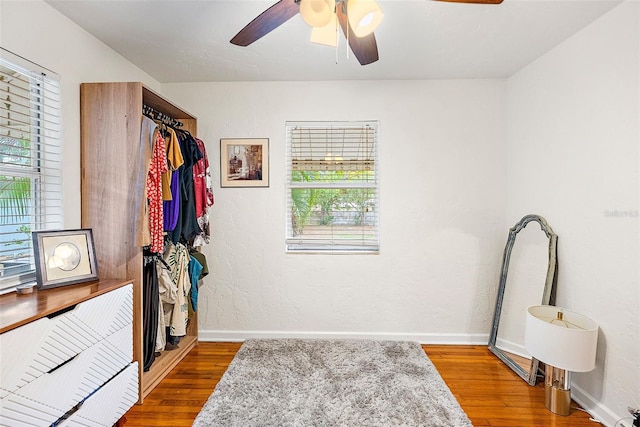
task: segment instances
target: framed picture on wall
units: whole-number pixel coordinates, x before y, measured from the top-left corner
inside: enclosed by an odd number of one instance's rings
[[[220,144],[221,156],[221,187],[269,187],[269,155],[268,138],[222,138]]]
[[[75,230],[43,231],[36,231],[32,232],[33,247],[35,259],[37,286],[40,290],[90,281],[98,280],[97,263],[91,229],[77,229]]]

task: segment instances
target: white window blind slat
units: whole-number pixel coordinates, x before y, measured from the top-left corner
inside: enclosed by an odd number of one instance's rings
[[[328,189],[353,188],[376,188],[376,182],[361,182],[357,181],[351,182],[334,182],[330,180],[325,181],[320,179],[316,181],[306,182],[291,182],[289,186],[293,189],[307,188],[312,189],[320,189],[324,188]]]

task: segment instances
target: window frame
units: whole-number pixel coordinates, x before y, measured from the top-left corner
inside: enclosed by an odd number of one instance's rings
[[[379,254],[380,250],[380,213],[379,148],[379,122],[375,120],[366,121],[326,121],[310,122],[290,121],[286,122],[286,169],[285,247],[286,253],[325,254]],[[362,225],[362,235],[369,234],[363,230],[370,220],[373,227],[372,236],[347,238],[339,236],[333,237],[300,237],[295,235],[293,223],[293,191],[298,189],[307,189],[366,190],[372,191],[372,198],[366,201],[373,200],[371,212],[367,206],[365,215],[370,219]],[[309,128],[317,132],[328,130],[335,133],[344,130],[352,130],[357,127],[371,133],[373,139],[367,143],[373,145],[373,155],[366,158],[351,159],[351,163],[339,156],[340,161],[334,161],[341,166],[331,166],[327,169],[344,173],[348,172],[367,173],[363,181],[340,180],[336,182],[324,182],[320,180],[308,181],[294,181],[294,170],[310,171],[301,168],[307,167],[314,168],[313,163],[323,163],[322,159],[316,156],[312,161],[295,159],[293,154],[294,146],[292,134],[295,129],[301,132]],[[329,144],[340,144],[339,140],[330,138]],[[328,153],[340,151],[329,148]],[[315,171],[321,171],[316,167]]]
[[[4,202],[4,211],[0,211],[0,263],[13,263],[14,267],[0,268],[0,294],[13,291],[16,286],[35,282],[35,264],[31,231],[60,229],[63,225],[62,192],[62,103],[60,79],[57,74],[8,51],[0,47],[0,77],[0,90],[5,101],[0,112],[0,184],[5,183],[4,189],[10,189],[15,178],[29,178],[28,195],[21,203],[25,205],[19,209],[9,202]],[[15,268],[15,259],[24,264],[5,276],[6,271]],[[12,147],[17,147],[18,153],[12,153]],[[0,192],[0,197],[8,196]],[[22,239],[22,234],[28,235]]]

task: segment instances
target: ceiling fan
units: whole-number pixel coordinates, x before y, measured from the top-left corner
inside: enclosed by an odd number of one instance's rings
[[[242,46],[247,46],[269,33],[299,13],[303,16],[306,22],[313,27],[312,36],[312,41],[335,46],[332,41],[320,41],[321,36],[314,41],[314,34],[315,30],[328,29],[329,34],[333,30],[337,35],[337,28],[338,22],[352,51],[361,65],[366,65],[379,60],[377,45],[373,31],[382,19],[382,12],[374,0],[280,0],[260,14],[235,35],[230,42],[235,45]],[[488,4],[500,4],[504,0],[436,0],[446,2]],[[359,17],[353,19],[357,12]],[[330,17],[325,20],[321,17]]]

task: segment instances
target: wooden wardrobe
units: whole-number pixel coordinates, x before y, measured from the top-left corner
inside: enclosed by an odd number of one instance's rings
[[[143,272],[143,249],[135,245],[136,204],[143,195],[143,189],[136,188],[136,177],[140,169],[147,167],[140,154],[140,138],[143,104],[182,122],[184,129],[197,136],[197,119],[139,82],[81,83],[81,166],[82,228],[92,228],[100,278],[128,278],[135,283],[142,284]],[[162,352],[147,372],[143,372],[143,341],[142,286],[133,286],[137,291],[134,296],[134,359],[138,361],[140,383],[139,404],[198,342],[197,318],[195,312],[190,320],[186,336],[181,339],[178,348]]]

